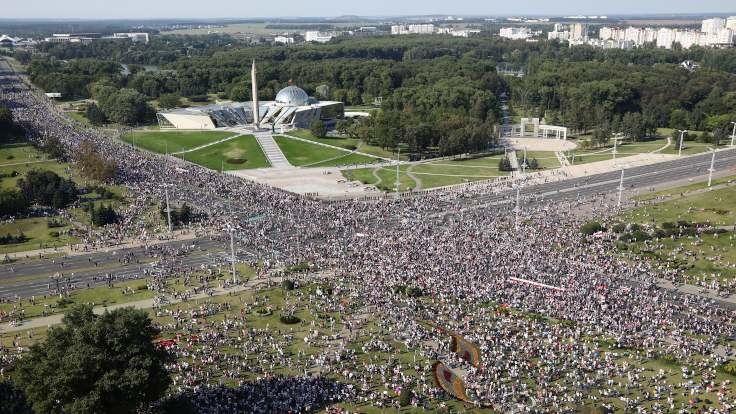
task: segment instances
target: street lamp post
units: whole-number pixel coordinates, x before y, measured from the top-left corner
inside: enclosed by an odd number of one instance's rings
[[[622,198],[624,187],[624,180],[625,170],[623,169],[622,168],[621,173],[619,189],[618,198],[618,203],[617,205],[620,209],[622,202]]]
[[[396,178],[396,190],[397,198],[399,198],[400,188],[400,151],[401,147],[397,145],[397,157]]]
[[[711,187],[712,183],[713,174],[715,170],[715,166],[716,148],[714,147],[713,149],[711,163],[709,170],[708,187]]]
[[[165,197],[166,205],[167,217],[168,229],[170,233],[172,232],[173,228],[172,229],[171,214],[171,210],[169,200],[168,189],[168,185],[164,184],[165,192]]]
[[[684,140],[684,134],[685,134],[689,131],[685,130],[678,130],[680,133],[680,139],[678,153],[678,157],[682,155],[682,152]]]
[[[234,233],[235,229],[231,227],[230,232],[230,243],[231,251],[232,273],[232,279],[233,283],[235,283],[236,277],[236,261],[234,245]]]
[[[518,233],[519,227],[519,223],[520,203],[520,187],[521,186],[517,185],[516,190],[516,198],[515,219],[515,228]]]

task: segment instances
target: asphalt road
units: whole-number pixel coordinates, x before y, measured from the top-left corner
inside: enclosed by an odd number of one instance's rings
[[[49,283],[55,283],[51,277],[60,273],[78,286],[105,284],[104,277],[108,274],[115,275],[119,281],[141,277],[144,269],[154,270],[155,266],[149,262],[158,260],[146,254],[143,247],[123,249],[113,253],[95,253],[64,258],[32,260],[28,262],[0,266],[0,298],[24,297],[47,294]],[[614,171],[597,175],[523,187],[520,192],[525,204],[546,201],[575,200],[601,194],[612,194],[618,191],[621,171]],[[624,185],[628,193],[638,188],[643,192],[652,186],[707,176],[712,154],[703,154],[656,164],[632,168],[625,171]],[[184,245],[197,246],[177,258],[177,264],[183,266],[197,266],[215,261],[224,262],[229,243],[208,238],[191,240],[168,243],[172,248],[180,248]],[[463,209],[479,209],[512,205],[515,199],[515,190],[508,190],[497,194],[485,194],[463,199],[461,203]],[[718,171],[732,170],[736,174],[736,149],[718,152],[715,167]],[[130,253],[142,263],[123,264],[118,260]],[[430,216],[453,214],[457,212],[457,208],[430,212]]]

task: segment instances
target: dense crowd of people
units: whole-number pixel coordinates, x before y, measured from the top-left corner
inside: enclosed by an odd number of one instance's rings
[[[241,312],[211,303],[188,311],[158,311],[161,318],[172,318],[166,327],[183,335],[170,348],[179,358],[171,367],[176,392],[193,391],[195,406],[203,412],[271,412],[306,411],[344,401],[390,408],[403,387],[413,386],[412,405],[441,409],[447,397],[428,378],[431,361],[441,360],[464,374],[467,392],[478,406],[492,406],[501,411],[564,412],[585,404],[611,407],[614,399],[633,411],[649,406],[653,412],[688,412],[710,393],[718,396],[707,412],[732,412],[736,407],[736,389],[729,381],[716,379],[719,367],[733,356],[734,312],[720,303],[702,297],[682,295],[657,287],[656,279],[678,280],[677,270],[661,268],[644,261],[632,263],[619,258],[608,239],[581,238],[578,229],[582,223],[573,201],[526,205],[518,222],[500,206],[465,208],[473,195],[494,192],[502,194],[505,188],[474,186],[466,192],[435,192],[424,196],[374,202],[321,203],[187,163],[138,151],[100,131],[81,128],[60,114],[52,103],[8,73],[0,73],[0,97],[34,140],[58,137],[70,153],[83,141],[91,141],[104,156],[117,160],[120,183],[130,188],[133,200],[120,223],[92,234],[86,242],[93,248],[133,237],[143,240],[148,236],[136,219],[149,201],[162,199],[166,185],[175,198],[208,214],[201,228],[238,227],[238,246],[265,260],[270,269],[307,262],[328,275],[318,281],[332,286],[332,295],[296,290],[293,294],[311,315],[343,310],[343,320],[327,319],[303,338],[296,338],[288,327],[251,327],[246,316],[269,305],[266,297],[255,303],[242,303]],[[450,352],[447,332],[454,332],[480,347],[482,361],[476,366]],[[166,277],[196,277],[197,270],[168,265],[171,272],[151,278],[150,286],[164,286]],[[674,361],[672,367],[645,374],[643,366],[659,360]],[[413,363],[398,359],[395,342],[416,354]],[[310,354],[288,351],[298,340],[319,351]],[[302,375],[283,379],[273,373],[286,366]],[[372,330],[366,332],[362,315],[376,316]],[[203,322],[203,318],[218,313],[227,314],[221,322]],[[214,380],[238,384],[236,389],[211,386]],[[265,220],[247,224],[247,218],[263,213]],[[414,287],[422,295],[406,295],[404,286]],[[601,198],[596,213],[605,214],[607,207]],[[361,342],[362,355],[347,345]],[[255,372],[260,381],[244,380]]]

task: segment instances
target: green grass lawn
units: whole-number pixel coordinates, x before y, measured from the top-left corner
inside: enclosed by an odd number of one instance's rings
[[[246,135],[195,151],[180,155],[186,160],[203,166],[218,171],[222,168],[224,162],[224,170],[228,171],[269,167],[270,165],[266,157],[254,136]]]
[[[464,160],[442,160],[426,163],[415,164],[410,171],[421,183],[421,189],[425,189],[491,179],[508,175],[510,173],[497,170],[502,155],[478,158]],[[342,171],[344,177],[351,181],[359,181],[365,184],[376,185],[379,189],[390,192],[395,191],[396,181],[396,166],[387,166],[379,168],[367,168]],[[400,172],[401,191],[419,188],[419,183],[407,174],[408,165],[401,165]],[[380,180],[377,180],[374,174],[374,169]]]
[[[349,181],[358,181],[363,183],[372,185],[377,183],[379,181],[373,174],[373,170],[376,168],[363,168],[359,169],[355,169],[345,170],[341,171],[344,177]]]
[[[0,245],[0,254],[26,251],[43,248],[60,247],[78,242],[77,238],[64,234],[67,231],[72,228],[68,221],[62,220],[66,226],[59,228],[49,228],[47,224],[48,218],[36,217],[38,218],[18,219],[11,223],[0,224],[0,235],[4,236],[8,234],[17,236],[22,233],[30,239],[23,243],[18,244]],[[55,236],[50,233],[59,232],[60,236]],[[61,220],[59,217],[52,217],[56,220]]]
[[[187,150],[201,146],[222,139],[235,135],[234,133],[223,131],[134,131],[123,136],[122,140],[150,151],[162,154],[167,153],[173,153]]]
[[[86,126],[90,126],[90,122],[89,120],[84,113],[80,112],[75,112],[71,111],[66,113],[69,117],[81,123]]]
[[[658,203],[635,208],[625,212],[618,217],[621,223],[636,223],[661,227],[662,223],[682,221],[702,223],[708,222],[715,226],[726,226],[730,231],[736,223],[736,190],[733,186],[709,191],[702,191],[702,183],[700,189],[689,186],[668,190],[668,194],[677,194],[674,198]],[[727,234],[715,235],[702,235],[698,237],[682,237],[674,239],[661,239],[647,254],[664,263],[669,263],[674,260],[685,264],[686,272],[690,277],[710,279],[733,279],[736,275],[736,270],[733,266],[736,261],[736,242],[731,231]],[[644,243],[635,243],[630,250],[637,252],[643,248]]]
[[[341,150],[308,143],[282,136],[276,136],[274,138],[282,151],[291,164],[295,166],[329,167],[334,166],[360,164],[367,164],[376,160],[373,158]]]
[[[641,201],[645,201],[654,199],[658,197],[668,197],[677,196],[695,190],[699,190],[707,188],[707,180],[701,180],[701,181],[683,186],[645,194],[635,197],[636,200]],[[736,181],[736,175],[719,178],[714,178],[712,181],[712,186],[718,186],[716,185],[731,183]]]
[[[554,169],[560,167],[559,161],[556,156],[554,152],[548,151],[527,151],[526,156],[528,161],[536,158],[538,162],[540,169]],[[522,165],[524,158],[524,150],[517,150],[516,152],[520,167]],[[526,170],[529,172],[534,172],[531,170]]]
[[[352,138],[345,138],[331,137],[319,138],[314,136],[309,130],[301,129],[297,129],[286,134],[313,141],[318,142],[325,144],[344,148],[349,150],[353,150],[359,146],[360,140]]]
[[[352,150],[355,146],[359,151],[371,155],[395,160],[397,154],[395,149],[386,149],[379,147],[370,145],[360,140],[352,138],[339,138],[333,137],[319,138],[314,136],[309,130],[302,129],[298,129],[288,133],[287,135],[292,135],[301,138]],[[401,154],[401,159],[405,161],[409,159],[406,154]]]
[[[38,150],[26,142],[18,142],[9,144],[0,145],[0,189],[7,188],[15,188],[17,181],[23,177],[28,171],[37,170],[47,170],[52,171],[63,177],[68,178],[72,175],[73,171],[72,167],[68,164],[60,163],[53,160],[49,160],[47,155]]]

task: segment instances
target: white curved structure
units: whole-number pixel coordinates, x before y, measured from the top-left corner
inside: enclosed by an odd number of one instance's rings
[[[337,120],[345,117],[343,102],[327,101],[320,101],[309,97],[305,91],[298,87],[291,85],[278,92],[275,101],[265,102],[260,102],[256,99],[251,102],[233,103],[186,108],[182,108],[156,113],[160,128],[165,129],[212,129],[242,126],[254,126],[258,128],[286,129],[295,127],[300,128],[308,128],[313,120],[323,120],[329,129],[333,127]]]

